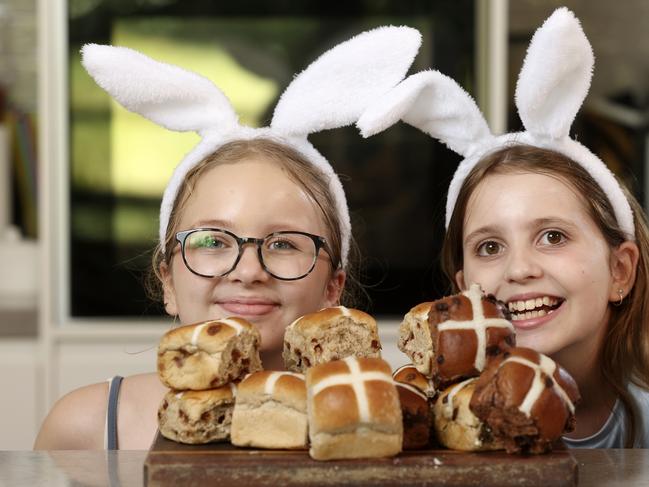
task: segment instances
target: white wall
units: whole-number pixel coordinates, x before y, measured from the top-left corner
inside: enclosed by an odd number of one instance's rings
[[[40,418],[38,413],[40,376],[39,369],[41,365],[35,340],[15,339],[0,340],[0,388],[2,399],[0,403],[0,450],[31,450]]]

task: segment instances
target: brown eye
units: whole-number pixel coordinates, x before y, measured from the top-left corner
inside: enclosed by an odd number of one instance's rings
[[[494,241],[487,241],[480,245],[478,249],[478,255],[483,256],[489,256],[496,255],[500,252],[501,248],[500,244]]]
[[[566,238],[562,232],[558,231],[548,231],[543,235],[542,241],[550,245],[557,245],[563,243]]]

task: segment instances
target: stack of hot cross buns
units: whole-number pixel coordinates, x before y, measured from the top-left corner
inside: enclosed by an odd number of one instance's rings
[[[182,443],[204,443],[230,440],[234,446],[282,449],[309,449],[311,456],[317,459],[350,458],[395,455],[402,449],[402,419],[399,398],[388,364],[380,359],[380,344],[376,322],[371,316],[361,311],[340,306],[305,315],[288,326],[285,334],[283,355],[287,371],[262,371],[259,356],[260,335],[253,325],[239,318],[231,318],[182,327],[168,332],[161,340],[158,353],[158,372],[163,383],[171,389],[162,402],[158,414],[161,435]]]
[[[515,333],[505,306],[475,285],[465,292],[415,306],[405,316],[399,330],[399,347],[413,362],[394,371],[380,356],[381,347],[376,322],[368,313],[343,307],[327,308],[300,318],[286,327],[283,352],[286,371],[262,371],[259,356],[260,335],[253,325],[237,317],[173,329],[163,337],[159,348],[158,369],[161,380],[171,389],[159,409],[160,432],[166,437],[186,444],[230,440],[234,446],[277,449],[308,449],[312,458],[322,460],[394,456],[404,449],[422,449],[439,446],[470,451],[505,449],[509,452],[545,453],[560,436],[574,427],[574,410],[580,396],[574,380],[551,359],[530,349],[516,347]]]
[[[262,369],[259,354],[260,332],[250,323],[240,318],[229,318],[180,327],[167,332],[162,338],[158,347],[157,369],[160,380],[170,389],[159,407],[158,418],[160,433],[167,438],[184,443],[204,443],[229,439],[230,427],[236,392],[236,383],[247,374]]]
[[[574,427],[574,409],[580,397],[577,385],[569,374],[548,357],[530,349],[515,346],[515,333],[506,307],[491,296],[484,296],[478,285],[472,285],[466,292],[414,307],[404,318],[399,333],[399,348],[410,357],[417,371],[430,380],[438,393],[433,401],[433,427],[437,442],[449,448],[473,451],[482,450],[505,449],[509,452],[541,453],[549,450],[554,442]]]

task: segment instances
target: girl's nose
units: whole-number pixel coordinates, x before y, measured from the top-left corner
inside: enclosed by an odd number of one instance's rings
[[[262,282],[267,280],[271,277],[264,269],[260,261],[256,246],[254,245],[245,245],[242,250],[240,259],[235,267],[226,277],[231,280],[245,283]]]
[[[527,249],[518,249],[510,253],[505,272],[505,277],[507,281],[514,282],[523,282],[531,279],[535,279],[542,276],[542,268],[534,257],[533,252]]]

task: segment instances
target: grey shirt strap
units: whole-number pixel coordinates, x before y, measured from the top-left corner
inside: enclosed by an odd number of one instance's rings
[[[109,382],[108,403],[106,421],[106,450],[118,450],[117,424],[117,412],[119,393],[123,377],[119,376],[114,376]]]

